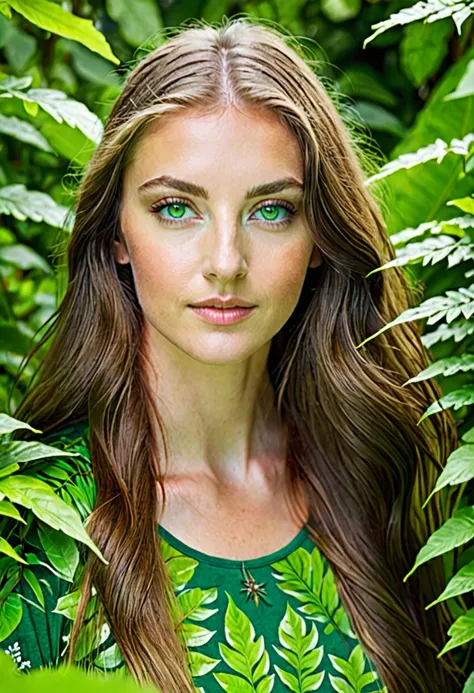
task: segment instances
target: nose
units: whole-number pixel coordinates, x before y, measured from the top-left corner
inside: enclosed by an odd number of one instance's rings
[[[248,269],[247,257],[249,249],[243,234],[238,223],[230,224],[223,221],[208,229],[208,234],[205,239],[205,249],[203,253],[203,274],[207,277],[216,277],[223,282],[231,282],[234,278],[246,276]]]

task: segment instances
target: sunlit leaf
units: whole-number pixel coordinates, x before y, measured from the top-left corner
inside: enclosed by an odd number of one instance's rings
[[[33,4],[28,0],[8,0],[9,5],[33,24],[47,31],[78,41],[99,54],[116,64],[120,62],[113,53],[104,36],[95,28],[92,20],[79,17],[64,9],[60,6],[47,0],[35,0]]]
[[[48,194],[37,191],[30,191],[22,184],[13,184],[0,188],[0,213],[11,215],[17,219],[22,220],[31,219],[37,222],[44,222],[55,227],[64,227],[68,210],[67,208],[56,203]],[[49,266],[44,262],[42,266],[46,271],[50,271]],[[4,255],[8,249],[7,247],[2,250]]]
[[[16,475],[0,480],[0,491],[13,502],[31,509],[38,518],[53,528],[63,531],[69,536],[85,544],[107,564],[100,551],[92,541],[83,526],[80,517],[76,511],[55,494],[49,485],[36,478],[20,475]]]
[[[438,529],[429,538],[426,544],[422,547],[417,556],[413,567],[410,571],[404,578],[404,581],[422,564],[434,558],[468,542],[474,537],[474,506],[469,506],[459,510]]]
[[[0,114],[0,133],[2,133],[13,137],[20,141],[30,144],[38,148],[51,153],[53,151],[45,137],[31,124],[14,116],[10,116],[10,117]]]
[[[41,430],[32,428],[30,425],[6,414],[7,413],[0,413],[0,436],[20,429],[27,429],[33,432],[38,433],[42,433]]]

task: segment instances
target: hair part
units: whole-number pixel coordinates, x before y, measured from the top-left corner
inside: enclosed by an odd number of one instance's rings
[[[70,420],[88,419],[93,473],[98,497],[87,531],[109,562],[107,567],[91,552],[85,565],[82,595],[71,638],[71,662],[92,586],[96,587],[103,610],[127,666],[139,683],[152,682],[168,693],[191,693],[194,689],[187,666],[186,646],[172,622],[173,591],[163,559],[156,525],[165,503],[164,469],[159,447],[163,442],[166,463],[166,434],[154,402],[143,334],[143,317],[129,266],[115,262],[112,242],[119,236],[122,177],[150,123],[191,109],[254,108],[275,112],[298,140],[304,164],[304,206],[311,234],[324,259],[319,267],[308,270],[299,303],[291,317],[272,341],[268,364],[278,410],[288,427],[288,477],[293,489],[302,481],[310,505],[309,535],[331,565],[341,599],[359,639],[390,693],[443,693],[457,690],[459,669],[451,656],[436,658],[453,617],[445,602],[424,610],[444,589],[445,578],[442,557],[422,566],[404,584],[403,579],[430,534],[450,515],[454,500],[446,488],[421,509],[447,457],[457,444],[455,423],[450,413],[435,414],[418,425],[419,418],[441,390],[434,380],[404,384],[430,362],[416,324],[399,324],[358,349],[357,345],[413,303],[414,295],[401,268],[366,275],[395,256],[378,204],[364,186],[363,153],[296,40],[258,21],[226,20],[219,26],[184,27],[134,67],[106,122],[102,140],[89,163],[78,192],[76,216],[68,247],[68,286],[52,324],[38,346],[53,338],[34,387],[25,397],[16,415],[47,432]]]

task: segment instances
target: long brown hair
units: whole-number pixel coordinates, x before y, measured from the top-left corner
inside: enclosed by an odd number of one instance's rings
[[[71,640],[72,654],[92,585],[96,588],[116,642],[132,675],[140,682],[152,681],[165,693],[193,691],[183,646],[170,617],[172,590],[160,551],[156,520],[164,503],[163,465],[158,445],[166,438],[145,372],[147,366],[142,335],[143,318],[129,265],[117,265],[112,244],[118,233],[122,175],[148,125],[165,114],[182,112],[189,107],[223,108],[233,104],[273,110],[297,138],[304,162],[304,206],[311,234],[324,259],[320,267],[308,270],[299,303],[289,321],[273,339],[268,364],[278,409],[288,427],[288,476],[293,489],[302,482],[311,507],[308,525],[313,541],[329,561],[343,602],[358,637],[390,693],[443,693],[459,690],[454,657],[436,658],[453,618],[445,602],[425,611],[425,607],[443,591],[445,578],[442,559],[432,560],[403,582],[420,548],[453,510],[453,495],[438,492],[424,510],[420,510],[449,454],[458,444],[454,420],[449,413],[435,414],[417,425],[426,407],[441,394],[434,380],[403,385],[430,362],[415,323],[399,324],[357,350],[361,342],[414,303],[414,293],[401,268],[365,275],[394,257],[379,204],[364,185],[363,153],[297,40],[255,19],[226,19],[219,25],[183,26],[132,69],[106,123],[103,138],[90,161],[78,191],[75,220],[67,251],[68,287],[41,345],[52,339],[37,380],[15,414],[46,433],[72,420],[88,418],[97,501],[87,529],[109,563],[107,567],[92,553],[84,570],[84,589]]]

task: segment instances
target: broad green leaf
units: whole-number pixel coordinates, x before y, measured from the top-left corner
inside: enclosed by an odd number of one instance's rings
[[[25,524],[27,523],[21,516],[17,509],[14,505],[7,501],[0,501],[0,515],[7,516],[17,520]]]
[[[11,8],[8,6],[6,0],[0,0],[0,13],[8,19],[11,20],[12,18]]]
[[[390,201],[387,220],[389,233],[397,232],[405,227],[414,227],[421,223],[437,218],[438,221],[451,216],[451,211],[446,202],[472,193],[472,183],[468,176],[463,176],[463,169],[466,161],[465,157],[449,153],[439,165],[435,160],[426,162],[422,167],[415,166],[407,169],[401,169],[386,179],[387,186],[386,193]],[[449,67],[433,87],[422,109],[418,112],[414,124],[390,154],[390,158],[396,160],[402,155],[415,152],[431,144],[438,138],[445,142],[451,142],[453,138],[462,138],[473,131],[472,125],[474,114],[474,96],[448,102],[443,101],[443,97],[457,86],[470,60],[474,59],[474,46],[468,48],[463,56]]]
[[[37,429],[32,428],[30,425],[4,413],[0,413],[0,435],[7,434],[19,429],[27,429],[32,431],[36,433],[42,433],[42,431]]]
[[[422,547],[417,556],[414,566],[404,578],[404,581],[422,564],[434,558],[468,542],[474,537],[474,506],[469,506],[459,510],[438,529],[429,538],[426,544]]]
[[[81,592],[79,588],[59,598],[55,607],[52,613],[57,613],[63,615],[67,618],[71,620],[75,619],[79,602]]]
[[[2,47],[10,67],[14,73],[24,73],[30,65],[33,57],[38,49],[38,42],[36,38],[29,33],[27,33],[15,22],[9,22],[5,31],[1,30],[2,38]]]
[[[25,553],[25,557],[27,560],[29,565],[37,566],[38,565],[42,566],[46,568],[58,578],[63,579],[63,576],[58,572],[49,564],[40,560],[35,554],[31,553]]]
[[[462,445],[452,452],[447,459],[446,464],[441,474],[438,479],[434,488],[427,498],[422,507],[423,509],[434,494],[443,488],[448,485],[456,485],[468,481],[474,477],[474,445]]]
[[[109,62],[97,54],[92,52],[86,47],[81,44],[69,40],[63,39],[66,50],[70,54],[74,72],[89,83],[95,84],[108,88],[108,92],[112,97],[115,91],[117,97],[121,90],[122,81],[117,73],[116,68],[112,68]]]
[[[375,102],[380,104],[393,110],[398,101],[398,97],[394,94],[384,82],[379,72],[365,61],[364,63],[353,63],[347,66],[340,78],[336,82],[340,91],[349,97],[362,99],[372,103]]]
[[[0,491],[13,502],[31,509],[38,518],[53,528],[60,530],[88,546],[104,563],[108,564],[98,548],[92,541],[84,528],[77,512],[56,495],[52,489],[45,483],[36,478],[20,475],[16,475],[0,480]]]
[[[27,563],[13,548],[4,538],[0,537],[0,552],[9,556],[17,561],[22,563],[27,565]]]
[[[474,670],[470,675],[464,686],[462,693],[474,693]]]
[[[31,23],[51,33],[75,40],[85,45],[91,50],[98,53],[115,64],[120,62],[113,53],[104,36],[94,26],[93,21],[76,16],[54,3],[47,0],[35,0],[34,4],[28,0],[8,0],[8,4]]]
[[[25,105],[29,104],[36,107],[40,106],[45,111],[59,124],[65,122],[69,127],[78,129],[92,142],[96,144],[100,142],[103,130],[103,126],[100,118],[89,110],[85,104],[70,98],[64,92],[55,89],[35,88],[24,91],[25,85],[24,80],[10,76],[0,81],[0,96],[11,98],[15,97],[21,99]]]
[[[9,322],[0,320],[0,342],[4,351],[10,352],[14,354],[24,355],[31,348],[33,337],[28,335],[24,329],[22,324]]]
[[[45,552],[50,562],[63,576],[67,580],[72,583],[79,560],[79,553],[75,542],[72,538],[60,531],[51,528],[41,523],[41,527],[38,532],[39,538]]]
[[[123,660],[119,649],[117,643],[114,643],[113,645],[102,652],[95,658],[94,662],[95,666],[105,669],[113,669],[121,664]]]
[[[464,74],[457,87],[454,91],[446,95],[443,100],[446,101],[464,98],[474,95],[474,59],[468,63],[465,74]]]
[[[24,270],[31,269],[39,269],[48,274],[53,274],[52,268],[38,253],[28,246],[21,244],[15,244],[8,246],[0,247],[0,263],[7,263]],[[14,209],[9,205],[12,214]],[[0,196],[2,192],[0,188]],[[2,201],[0,198],[0,205]]]
[[[159,5],[152,0],[135,0],[132,3],[125,0],[106,0],[107,13],[112,19],[118,23],[120,32],[124,39],[133,47],[138,47],[163,27]]]
[[[45,609],[45,602],[43,592],[36,576],[30,568],[24,568],[23,574],[27,582],[31,588],[41,606]]]
[[[51,457],[78,457],[78,453],[68,452],[45,444],[40,442],[32,441],[9,441],[0,443],[0,459],[9,464],[14,462],[20,464]]]
[[[22,184],[14,184],[0,188],[0,213],[11,215],[15,218],[22,221],[30,219],[36,222],[44,222],[55,227],[64,227],[68,210],[67,208],[56,203],[50,196],[45,193],[37,191],[30,191]],[[52,271],[46,261],[42,267],[47,271]],[[8,249],[9,247],[3,248],[3,256]]]
[[[35,670],[19,676],[17,667],[10,656],[0,650],[0,677],[3,693],[65,693],[78,693],[78,691],[86,693],[157,693],[157,686],[147,685],[142,687],[134,681],[125,667],[104,676],[104,671],[84,671],[82,667],[74,666],[69,666],[65,663],[52,667],[45,667],[41,670]]]
[[[448,635],[451,637],[439,654],[436,656],[440,657],[448,651],[469,641],[474,639],[474,608],[471,608],[464,614],[457,618],[448,631]]]
[[[363,101],[359,101],[353,106],[357,112],[365,125],[371,129],[390,133],[399,137],[403,135],[406,130],[406,126],[402,123],[398,117],[386,109],[379,105]]]
[[[474,198],[472,195],[471,197],[467,197],[451,200],[447,202],[447,206],[453,205],[470,214],[474,215]],[[474,59],[473,61],[474,65]]]
[[[451,22],[446,21],[427,25],[419,23],[410,24],[405,28],[403,37],[400,46],[400,61],[403,71],[415,86],[419,87],[426,82],[428,78],[436,73],[448,53],[449,45],[449,40],[454,28]]]
[[[75,166],[85,167],[91,158],[97,145],[77,128],[72,129],[67,123],[57,123],[52,119],[48,119],[50,120],[42,125],[42,132],[56,152],[58,154],[69,161]]]
[[[11,635],[20,623],[22,616],[23,608],[21,603],[21,599],[18,594],[11,593],[0,606],[0,641],[4,640]]]
[[[3,477],[8,476],[14,473],[20,469],[19,465],[15,463],[9,464],[4,464],[3,461],[0,461],[0,477]],[[0,498],[3,499],[4,495],[0,493]]]
[[[474,591],[474,561],[472,561],[461,568],[456,574],[448,583],[445,589],[439,597],[427,606],[425,608],[427,609],[436,604],[442,601],[465,593]]]
[[[0,114],[0,133],[2,133],[13,137],[20,141],[30,144],[44,151],[51,152],[53,151],[45,137],[31,124],[14,116],[10,116],[10,117]]]

